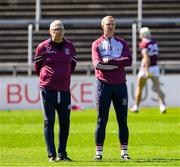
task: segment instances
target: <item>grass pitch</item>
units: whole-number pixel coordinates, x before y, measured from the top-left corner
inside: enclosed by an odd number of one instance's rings
[[[43,117],[40,110],[24,111],[0,111],[0,166],[180,166],[180,108],[168,108],[167,114],[160,114],[158,108],[144,108],[137,114],[129,113],[128,122],[130,135],[129,138],[129,153],[131,157],[131,160],[125,161],[120,160],[120,151],[117,133],[118,128],[113,108],[110,113],[106,131],[106,137],[104,146],[103,159],[101,162],[96,162],[93,158],[95,154],[94,133],[96,125],[96,111],[92,109],[71,112],[71,123],[70,132],[67,149],[68,154],[73,160],[73,162],[59,162],[53,163],[48,161],[43,133]],[[57,146],[57,137],[58,127],[56,118],[55,133],[55,140]]]

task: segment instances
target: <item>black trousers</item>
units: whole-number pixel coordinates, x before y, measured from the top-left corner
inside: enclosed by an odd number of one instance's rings
[[[110,106],[112,100],[115,111],[119,129],[118,134],[119,140],[121,145],[128,144],[128,140],[129,134],[127,123],[128,100],[128,98],[127,87],[125,83],[124,84],[114,85],[105,83],[101,80],[97,80],[96,102],[97,108],[97,124],[95,134],[95,139],[96,145],[103,146],[106,133],[107,132],[105,132],[108,119]]]
[[[67,141],[69,133],[70,119],[70,113],[71,105],[70,92],[54,91],[46,89],[41,89],[40,92],[42,103],[42,107],[44,119],[44,133],[46,144],[48,155],[48,157],[55,157],[56,155],[56,149],[54,141],[54,133],[55,115],[55,111],[57,111],[58,116],[59,128],[58,141],[59,139],[58,148],[58,155],[66,155],[66,149]]]

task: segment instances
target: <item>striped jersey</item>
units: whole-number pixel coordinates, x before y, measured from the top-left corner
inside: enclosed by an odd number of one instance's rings
[[[146,49],[149,57],[150,59],[150,66],[158,65],[157,64],[158,56],[159,52],[159,48],[157,43],[153,40],[152,39],[142,38],[142,39],[139,44],[139,47],[141,51],[144,49]]]
[[[95,74],[96,78],[110,84],[118,84],[125,83],[126,81],[125,71],[124,67],[129,66],[132,64],[132,59],[130,50],[127,43],[124,39],[116,37],[108,38],[104,38],[106,37],[102,36],[96,40],[92,43],[92,61],[95,68]],[[102,59],[108,57],[108,60],[109,58],[108,64],[103,63]]]

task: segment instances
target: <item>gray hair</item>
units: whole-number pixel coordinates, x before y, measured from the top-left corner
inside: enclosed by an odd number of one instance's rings
[[[58,26],[62,28],[64,28],[64,27],[63,23],[59,20],[55,20],[51,22],[49,30],[50,29],[51,30],[54,26]]]

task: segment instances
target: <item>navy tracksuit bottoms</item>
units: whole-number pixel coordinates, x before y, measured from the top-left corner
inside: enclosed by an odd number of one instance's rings
[[[59,139],[58,148],[58,155],[66,155],[66,146],[69,133],[70,119],[71,100],[70,97],[70,91],[66,92],[60,91],[56,91],[45,89],[41,89],[40,93],[42,102],[42,107],[44,118],[44,133],[46,144],[48,155],[48,157],[55,157],[56,155],[56,150],[54,140],[54,133],[55,115],[55,111],[57,111],[58,116],[59,128],[58,141]]]
[[[127,123],[128,100],[128,96],[126,83],[117,85],[104,83],[103,81],[99,80],[97,80],[97,87],[96,102],[98,114],[97,119],[97,124],[95,134],[95,139],[96,145],[103,146],[105,137],[105,132],[108,119],[110,106],[112,101],[116,114],[117,121],[118,123],[119,131],[118,135],[119,139],[121,145],[125,145],[128,144],[128,140],[129,134]]]

